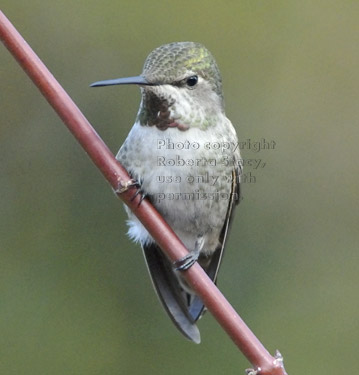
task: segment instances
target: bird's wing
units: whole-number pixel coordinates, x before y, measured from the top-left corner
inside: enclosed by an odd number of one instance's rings
[[[225,221],[220,234],[219,241],[219,245],[211,256],[209,260],[204,259],[204,262],[201,262],[201,257],[199,258],[199,262],[213,282],[216,283],[217,276],[222,259],[224,251],[225,244],[232,220],[235,206],[240,202],[240,181],[241,167],[240,165],[232,170],[232,178],[231,195],[228,203],[228,207]],[[194,321],[197,321],[202,316],[205,311],[205,307],[199,297],[195,296],[192,301],[189,310]]]
[[[159,247],[154,243],[150,243],[142,246],[148,269],[155,289],[166,311],[176,326],[184,336],[196,343],[200,343],[200,333],[195,323],[204,314],[205,308],[200,298],[183,290],[174,271],[172,263],[168,260]],[[240,169],[238,168],[233,170],[232,179],[231,197],[229,200],[227,213],[225,221],[219,237],[219,245],[208,261],[204,259],[205,265],[199,258],[200,263],[212,281],[216,281],[217,275],[220,265],[228,232],[233,215],[234,206],[239,202],[239,181]]]
[[[194,321],[189,312],[185,294],[186,294],[181,287],[177,278],[174,273],[173,266],[155,243],[150,243],[152,244],[142,246],[148,269],[155,289],[166,311],[176,326],[182,333],[186,337],[196,343],[200,343],[200,333]]]
[[[240,176],[241,168],[236,168],[232,170],[232,182],[230,199],[229,199],[227,211],[226,218],[219,237],[219,245],[215,251],[213,255],[210,263],[206,271],[210,278],[215,282],[217,277],[218,272],[221,262],[227,237],[234,214],[234,209],[236,205],[240,202]]]

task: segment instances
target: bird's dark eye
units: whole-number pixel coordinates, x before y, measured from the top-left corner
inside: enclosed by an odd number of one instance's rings
[[[186,79],[186,82],[187,86],[192,87],[196,85],[198,81],[198,76],[196,75],[192,76],[191,76]]]

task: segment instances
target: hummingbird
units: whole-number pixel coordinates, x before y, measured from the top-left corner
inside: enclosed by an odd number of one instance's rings
[[[163,253],[146,229],[131,211],[125,206],[127,212],[130,238],[141,244],[151,279],[160,301],[175,325],[184,336],[196,343],[200,343],[200,333],[196,323],[206,310],[203,303],[183,277],[183,272],[197,261],[212,280],[216,281],[234,209],[240,200],[240,179],[242,166],[236,131],[225,114],[221,75],[213,56],[202,44],[194,42],[175,42],[155,48],[146,59],[142,73],[138,76],[94,82],[91,87],[131,84],[139,86],[141,91],[141,102],[134,124],[116,157],[139,187],[138,191],[152,203],[190,252],[186,257],[173,263]]]

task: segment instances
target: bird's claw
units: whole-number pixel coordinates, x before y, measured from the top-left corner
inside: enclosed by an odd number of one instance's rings
[[[132,179],[129,180],[125,182],[123,180],[119,180],[118,187],[113,191],[117,194],[120,194],[125,192],[131,188],[133,187],[137,187],[138,188],[134,194],[131,198],[131,202],[132,201],[136,198],[138,194],[141,194],[140,200],[138,204],[139,207],[140,205],[145,198],[146,196],[142,189],[142,183],[136,180]]]
[[[200,253],[194,252],[190,252],[190,253],[174,262],[173,263],[174,267],[176,271],[184,271],[188,269],[197,261],[199,254]]]
[[[139,188],[132,197],[131,200],[132,202],[137,196],[137,195],[141,194],[139,203],[138,204],[139,207],[140,205],[145,198],[146,198],[146,194],[143,191],[140,184],[138,183]]]
[[[177,261],[173,262],[173,265],[176,271],[185,271],[189,269],[198,259],[201,251],[203,249],[204,243],[204,237],[202,236],[198,236],[198,237],[195,244],[195,249],[182,258],[178,259]]]

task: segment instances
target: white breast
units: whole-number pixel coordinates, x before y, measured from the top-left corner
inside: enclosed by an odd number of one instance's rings
[[[125,142],[118,153],[117,158],[134,178],[142,183],[142,189],[149,197],[156,208],[164,217],[167,222],[190,250],[194,248],[197,236],[204,236],[205,240],[204,250],[209,253],[215,250],[218,242],[218,237],[226,216],[231,190],[231,182],[233,165],[227,162],[235,157],[236,161],[240,158],[238,149],[233,153],[234,146],[237,142],[235,132],[229,120],[224,117],[222,122],[216,127],[204,131],[197,128],[191,128],[186,131],[181,131],[175,128],[162,131],[153,126],[141,126],[138,122],[134,125]],[[129,235],[136,241],[144,242],[152,240],[147,231],[132,213],[128,211],[129,217]],[[232,144],[232,148],[226,149],[217,149],[217,145],[224,145],[225,143]]]

